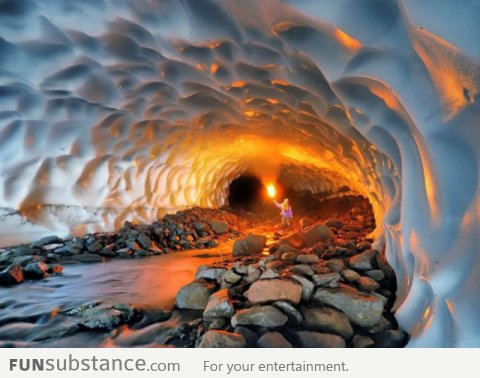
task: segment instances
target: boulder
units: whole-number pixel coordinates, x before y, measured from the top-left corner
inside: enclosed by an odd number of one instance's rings
[[[228,332],[219,330],[210,330],[204,334],[199,345],[199,348],[242,348],[246,346],[246,340],[241,334]]]
[[[346,269],[340,272],[340,273],[345,280],[350,283],[352,283],[357,281],[362,277],[358,273],[350,269]]]
[[[297,339],[300,346],[304,348],[346,348],[345,340],[341,337],[337,335],[330,334],[317,332],[305,331],[298,331],[294,333]]]
[[[383,331],[378,333],[373,336],[375,343],[375,347],[382,348],[399,348],[404,347],[407,341],[407,337],[405,333],[399,330],[389,330]]]
[[[300,302],[302,294],[302,286],[294,282],[286,280],[275,279],[273,280],[259,280],[252,284],[245,295],[252,304],[260,304],[278,301],[285,301],[296,304]]]
[[[34,254],[35,252],[35,250],[29,246],[27,245],[21,245],[13,250],[12,255],[13,257],[24,256],[30,256]]]
[[[263,334],[261,338],[257,341],[257,346],[261,348],[291,348],[292,346],[283,336],[281,333],[277,332],[268,332],[264,334]]]
[[[365,348],[370,347],[374,345],[374,342],[370,337],[366,336],[359,335],[355,335],[352,341],[353,347],[356,348]]]
[[[92,253],[93,254],[98,252],[103,249],[103,245],[100,241],[96,241],[87,246],[88,251]]]
[[[340,259],[333,259],[328,261],[324,264],[333,272],[338,272],[342,271],[345,267],[345,266],[344,262]]]
[[[199,280],[202,279],[216,281],[220,279],[224,274],[226,271],[226,269],[222,268],[206,267],[208,266],[203,265],[198,268],[198,269],[196,273],[195,279]]]
[[[57,236],[49,236],[42,238],[32,244],[32,247],[35,248],[39,248],[43,247],[47,245],[54,244],[59,244],[63,243],[63,239],[62,239]]]
[[[303,232],[303,244],[307,247],[311,247],[320,242],[330,243],[334,241],[334,236],[328,227],[318,224],[308,229]]]
[[[251,255],[258,254],[262,253],[264,247],[265,247],[267,239],[265,235],[258,235],[250,234],[245,237],[238,239],[234,242],[233,251],[233,256],[246,256]]]
[[[337,334],[348,340],[353,337],[354,331],[346,315],[340,311],[327,307],[322,307],[320,308],[307,308],[302,311],[305,327],[312,330],[330,333]]]
[[[297,262],[301,263],[302,264],[314,264],[318,263],[320,259],[319,258],[317,255],[310,255],[305,254],[301,255],[298,255],[296,258]]]
[[[181,309],[189,309],[204,310],[208,303],[211,294],[215,291],[216,287],[214,283],[203,281],[195,281],[181,288],[176,297],[177,307]]]
[[[273,306],[278,308],[288,316],[289,320],[289,322],[296,325],[300,325],[303,321],[303,317],[301,314],[294,306],[287,302],[283,301],[278,301],[273,303]]]
[[[330,306],[342,311],[348,318],[351,322],[363,327],[373,327],[379,323],[383,312],[384,306],[382,300],[375,296],[360,292],[355,289],[345,285],[338,288],[320,288],[315,291],[312,298],[314,302]]]
[[[222,280],[225,284],[230,285],[232,285],[236,283],[242,279],[242,275],[238,274],[232,270],[228,270],[223,274],[222,279]]]
[[[365,272],[365,275],[373,279],[378,282],[379,281],[383,281],[381,280],[385,279],[385,274],[383,270],[377,269],[375,270],[370,270]]]
[[[287,315],[286,315],[278,309],[272,306],[262,306],[258,307],[254,307],[240,310],[232,317],[231,322],[232,326],[236,327],[240,325],[249,325],[268,328],[270,329],[282,327],[287,323],[288,319]]]
[[[311,226],[313,223],[313,222],[310,218],[302,217],[299,221],[299,225],[300,229],[304,229]]]
[[[266,271],[262,273],[259,279],[261,280],[270,279],[278,278],[279,276],[279,274],[275,271],[272,269],[267,269]]]
[[[370,249],[351,257],[349,260],[349,266],[354,269],[359,270],[371,270],[376,268],[376,257],[379,251]]]
[[[206,307],[203,314],[204,319],[221,318],[231,318],[235,311],[232,303],[229,297],[228,289],[223,289],[214,293],[210,296]]]
[[[374,291],[380,288],[380,285],[373,279],[369,277],[362,277],[355,283],[357,284],[359,289],[365,291]]]
[[[0,273],[0,285],[2,286],[6,286],[21,283],[24,279],[23,271],[21,266],[12,264],[2,271]]]
[[[340,277],[341,278],[339,273],[335,272],[331,273],[321,274],[312,275],[312,279],[315,286],[337,287],[339,286]]]
[[[332,228],[340,229],[344,227],[344,223],[341,220],[337,219],[330,219],[325,222],[325,224],[326,226]]]
[[[137,237],[137,239],[136,239],[140,246],[145,249],[149,249],[152,245],[152,241],[146,234],[142,233],[140,233]]]
[[[25,278],[30,279],[39,279],[43,278],[49,269],[48,265],[42,262],[38,262],[34,263],[31,263],[27,265],[24,269],[24,274]]]
[[[135,311],[130,305],[122,304],[106,307],[101,307],[93,305],[80,306],[69,311],[67,311],[67,315],[72,315],[77,317],[77,323],[86,328],[92,330],[110,330],[128,322],[134,317]]]
[[[309,301],[313,292],[314,288],[314,284],[308,279],[301,275],[295,274],[292,277],[292,279],[298,282],[302,287],[302,299],[307,302]]]
[[[224,234],[228,232],[229,231],[229,227],[227,222],[223,221],[212,221],[209,223],[212,230],[214,232],[217,234]]]
[[[243,326],[238,326],[233,329],[234,333],[237,333],[241,335],[245,338],[246,342],[246,347],[252,348],[256,346],[257,345],[257,341],[259,337],[256,333],[247,327]]]

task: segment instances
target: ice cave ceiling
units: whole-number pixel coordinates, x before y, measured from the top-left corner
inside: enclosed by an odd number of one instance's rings
[[[0,241],[4,246],[56,232],[62,234],[114,229],[126,219],[150,221],[162,213],[196,205],[210,207],[225,204],[229,183],[247,170],[268,181],[282,175],[299,189],[334,192],[345,186],[368,197],[373,204],[378,224],[378,244],[384,244],[399,281],[398,319],[412,335],[411,346],[478,346],[480,335],[480,300],[476,291],[480,281],[479,234],[480,197],[478,188],[480,56],[480,1],[422,0],[217,0],[1,0],[0,5]]]

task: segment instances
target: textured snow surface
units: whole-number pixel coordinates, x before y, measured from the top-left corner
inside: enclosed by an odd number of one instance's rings
[[[422,0],[242,0],[10,0],[0,2],[0,246],[30,240],[52,233],[63,235],[113,229],[127,220],[149,221],[164,213],[196,205],[213,207],[225,204],[229,183],[245,171],[254,171],[267,181],[280,175],[298,189],[334,192],[345,185],[371,199],[377,220],[379,243],[385,242],[389,259],[397,273],[399,286],[397,319],[413,335],[409,346],[480,346],[480,272],[479,241],[480,66],[480,1]]]

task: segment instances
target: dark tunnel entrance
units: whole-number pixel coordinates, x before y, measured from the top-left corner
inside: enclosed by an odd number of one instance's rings
[[[245,210],[252,211],[256,210],[261,207],[263,200],[263,194],[264,188],[262,183],[259,178],[253,175],[246,174],[240,176],[231,182],[229,188],[228,203],[231,208],[238,209],[240,208]]]

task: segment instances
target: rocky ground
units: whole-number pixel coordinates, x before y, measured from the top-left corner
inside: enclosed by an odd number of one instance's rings
[[[233,248],[233,258],[212,266],[203,266],[197,272],[195,281],[182,288],[177,296],[177,308],[201,311],[201,316],[187,324],[168,341],[175,345],[195,347],[403,347],[407,341],[407,335],[401,331],[391,311],[396,288],[394,272],[385,260],[383,252],[372,249],[372,240],[366,237],[374,228],[374,221],[371,209],[366,201],[357,200],[357,205],[349,210],[323,222],[316,222],[306,217],[300,220],[300,230],[282,237],[277,233],[268,245],[267,236],[251,234],[236,241]],[[339,203],[334,200],[333,205],[338,208]],[[325,203],[325,214],[330,203]]]
[[[192,282],[180,289],[176,297],[176,307],[169,311],[132,304],[105,305],[99,302],[57,309],[36,319],[23,319],[21,323],[0,318],[0,340],[22,340],[22,331],[32,345],[62,346],[71,337],[85,336],[89,340],[99,339],[96,345],[107,346],[244,347],[403,347],[409,336],[400,330],[391,310],[396,295],[395,274],[385,260],[383,252],[372,249],[372,239],[367,238],[376,225],[370,204],[364,198],[351,196],[322,202],[320,208],[304,215],[290,230],[282,230],[278,225],[278,214],[273,220],[257,219],[256,223],[245,214],[219,210],[194,209],[167,216],[151,225],[135,225],[128,223],[117,233],[88,235],[68,240],[50,237],[32,244],[8,248],[0,256],[2,285],[11,285],[26,279],[37,279],[61,273],[61,264],[100,261],[150,256],[190,248],[209,248],[219,244],[227,246],[233,243],[231,257],[209,266],[201,266]],[[18,341],[5,341],[2,346],[27,346]],[[33,323],[26,331],[25,322]],[[252,233],[242,234],[248,228]]]
[[[150,225],[140,225],[127,222],[118,232],[90,234],[80,237],[64,240],[56,236],[49,236],[30,244],[21,245],[0,250],[0,286],[6,286],[20,283],[26,280],[41,279],[53,274],[58,274],[62,272],[64,264],[103,262],[110,259],[123,259],[138,258],[167,253],[173,250],[212,248],[228,239],[238,237],[240,228],[245,226],[245,220],[226,210],[218,210],[195,208],[185,211],[180,211],[173,215],[167,215],[162,219]]]

